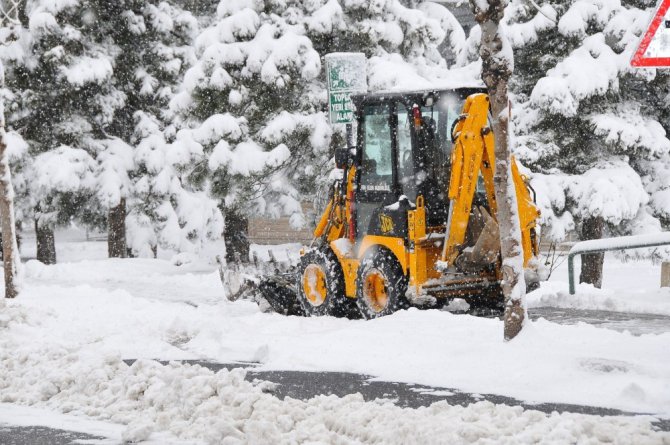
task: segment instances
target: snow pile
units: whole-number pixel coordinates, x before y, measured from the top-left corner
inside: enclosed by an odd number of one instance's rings
[[[167,431],[183,439],[198,439],[208,443],[291,443],[309,441],[316,443],[453,443],[494,441],[498,443],[536,443],[538,439],[566,443],[587,441],[661,444],[670,439],[670,433],[658,433],[653,430],[650,417],[603,417],[564,413],[545,414],[537,411],[482,402],[463,407],[441,402],[420,409],[404,409],[382,400],[366,403],[359,394],[343,397],[319,396],[307,401],[288,399],[283,401],[267,393],[273,386],[262,382],[250,383],[244,380],[245,371],[239,369],[214,372],[201,367],[174,363],[163,365],[151,360],[138,360],[130,366],[114,355],[87,355],[73,347],[35,344],[27,347],[20,340],[2,335],[0,357],[0,372],[6,377],[0,385],[0,401],[48,407],[74,414],[81,414],[127,425],[121,436],[124,441],[140,441],[149,439],[153,431]],[[11,308],[2,314],[0,329],[16,329],[39,322],[23,308]]]
[[[448,71],[437,67],[405,61],[399,54],[387,54],[380,56],[374,56],[368,60],[368,82],[371,90],[388,91],[397,91],[463,88],[480,88],[484,86],[480,79],[481,63],[479,62],[469,64],[463,67],[455,68]]]
[[[117,444],[123,442],[122,436],[126,426],[87,418],[80,415],[57,413],[49,409],[0,403],[0,418],[10,427],[31,427],[40,426],[55,429],[82,433],[105,438],[99,442],[82,440],[74,443],[84,443]],[[187,441],[183,439],[179,439],[168,433],[153,433],[148,441],[142,441],[143,445],[202,445],[201,441]],[[60,435],[59,439],[67,440]]]
[[[602,310],[634,314],[635,313],[666,315],[670,316],[670,289],[661,289],[654,291],[632,289],[627,292],[616,291],[604,289],[598,289],[586,284],[579,284],[575,295],[568,294],[566,283],[549,282],[543,284],[541,288],[527,295],[526,301],[529,308],[551,307],[590,310]]]
[[[195,305],[203,303],[215,304],[223,299],[220,279],[217,271],[212,270],[212,266],[200,260],[185,262],[184,258],[194,259],[192,255],[182,253],[167,260],[131,259],[89,260],[76,263],[61,263],[53,267],[46,266],[37,261],[28,261],[24,267],[27,279],[31,281],[37,292],[49,292],[55,299],[48,304],[73,305],[72,310],[80,299],[110,306],[109,310],[122,311],[128,307],[122,305],[117,309],[114,300],[120,298],[129,303],[140,303],[146,299],[158,298],[165,301],[183,301]],[[75,286],[68,277],[79,276]],[[135,299],[131,294],[142,295],[143,299]],[[67,295],[67,288],[78,290]],[[67,252],[71,257],[82,252]],[[140,308],[135,304],[132,312],[137,312]],[[86,271],[85,275],[81,275],[82,268]],[[32,299],[32,293],[26,297]],[[114,294],[111,299],[109,293]],[[284,257],[278,256],[280,260]]]

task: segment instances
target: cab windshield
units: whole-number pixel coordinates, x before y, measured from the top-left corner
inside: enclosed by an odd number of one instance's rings
[[[392,99],[385,97],[363,104],[360,111],[358,123],[359,146],[361,150],[357,174],[357,212],[359,235],[365,233],[375,210],[396,203],[401,195],[406,195],[410,203],[415,203],[418,196],[423,196],[428,213],[428,223],[433,226],[445,224],[447,216],[447,195],[452,147],[451,130],[461,111],[466,96],[458,91],[435,92],[429,97],[399,95]],[[422,117],[420,127],[416,126],[413,116],[414,104],[420,107]]]
[[[430,106],[422,105],[421,110],[423,124],[420,130],[413,128],[412,103],[399,103],[397,107],[397,142],[399,150],[398,171],[402,192],[413,202],[419,194],[425,195],[437,191],[442,192],[448,188],[449,169],[453,144],[451,138],[451,129],[461,112],[464,99],[455,94],[446,94],[439,98]],[[412,131],[417,142],[413,150],[412,139]]]

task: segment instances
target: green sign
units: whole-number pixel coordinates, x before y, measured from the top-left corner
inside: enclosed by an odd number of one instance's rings
[[[335,124],[350,123],[354,121],[354,107],[351,98],[351,93],[343,92],[345,93],[335,93],[331,92],[329,95],[329,107],[331,124]]]
[[[366,70],[366,59],[364,54],[360,53],[333,53],[326,56],[326,68],[328,76],[329,108],[331,124],[348,124],[354,122],[354,107],[350,96],[355,93],[363,93],[367,91]]]
[[[356,91],[361,89],[360,80],[361,82],[361,73],[356,73],[354,68],[353,70],[348,66],[340,64],[334,64],[329,67],[329,91],[334,92],[343,92]]]

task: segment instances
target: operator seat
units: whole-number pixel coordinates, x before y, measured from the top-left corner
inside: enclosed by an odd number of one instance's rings
[[[428,226],[437,226],[446,224],[448,213],[448,206],[446,197],[444,196],[440,186],[440,182],[435,176],[444,170],[437,168],[435,164],[439,162],[437,154],[438,147],[440,146],[436,130],[437,126],[435,120],[431,117],[427,116],[423,118],[423,123],[422,127],[424,152],[420,154],[419,163],[422,165],[425,172],[425,179],[417,185],[417,192],[424,197],[426,209],[426,222]]]

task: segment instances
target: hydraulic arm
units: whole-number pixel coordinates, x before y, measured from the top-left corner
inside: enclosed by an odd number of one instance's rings
[[[474,196],[481,175],[488,203],[489,211],[477,209],[477,212],[484,213],[483,218],[486,226],[481,236],[490,238],[487,243],[485,238],[474,247],[475,255],[489,261],[493,259],[490,255],[493,251],[495,258],[499,249],[499,234],[496,221],[497,207],[495,196],[493,177],[493,169],[495,164],[494,147],[494,136],[488,124],[489,99],[485,93],[469,95],[464,105],[462,114],[454,127],[452,136],[455,142],[451,156],[451,173],[448,194],[450,204],[445,243],[441,260],[448,266],[453,265],[461,253],[470,221]],[[516,191],[525,265],[538,250],[537,241],[535,237],[535,225],[540,213],[530,195],[527,179],[520,174],[516,160],[512,157],[512,175]],[[498,248],[492,249],[492,243]]]

